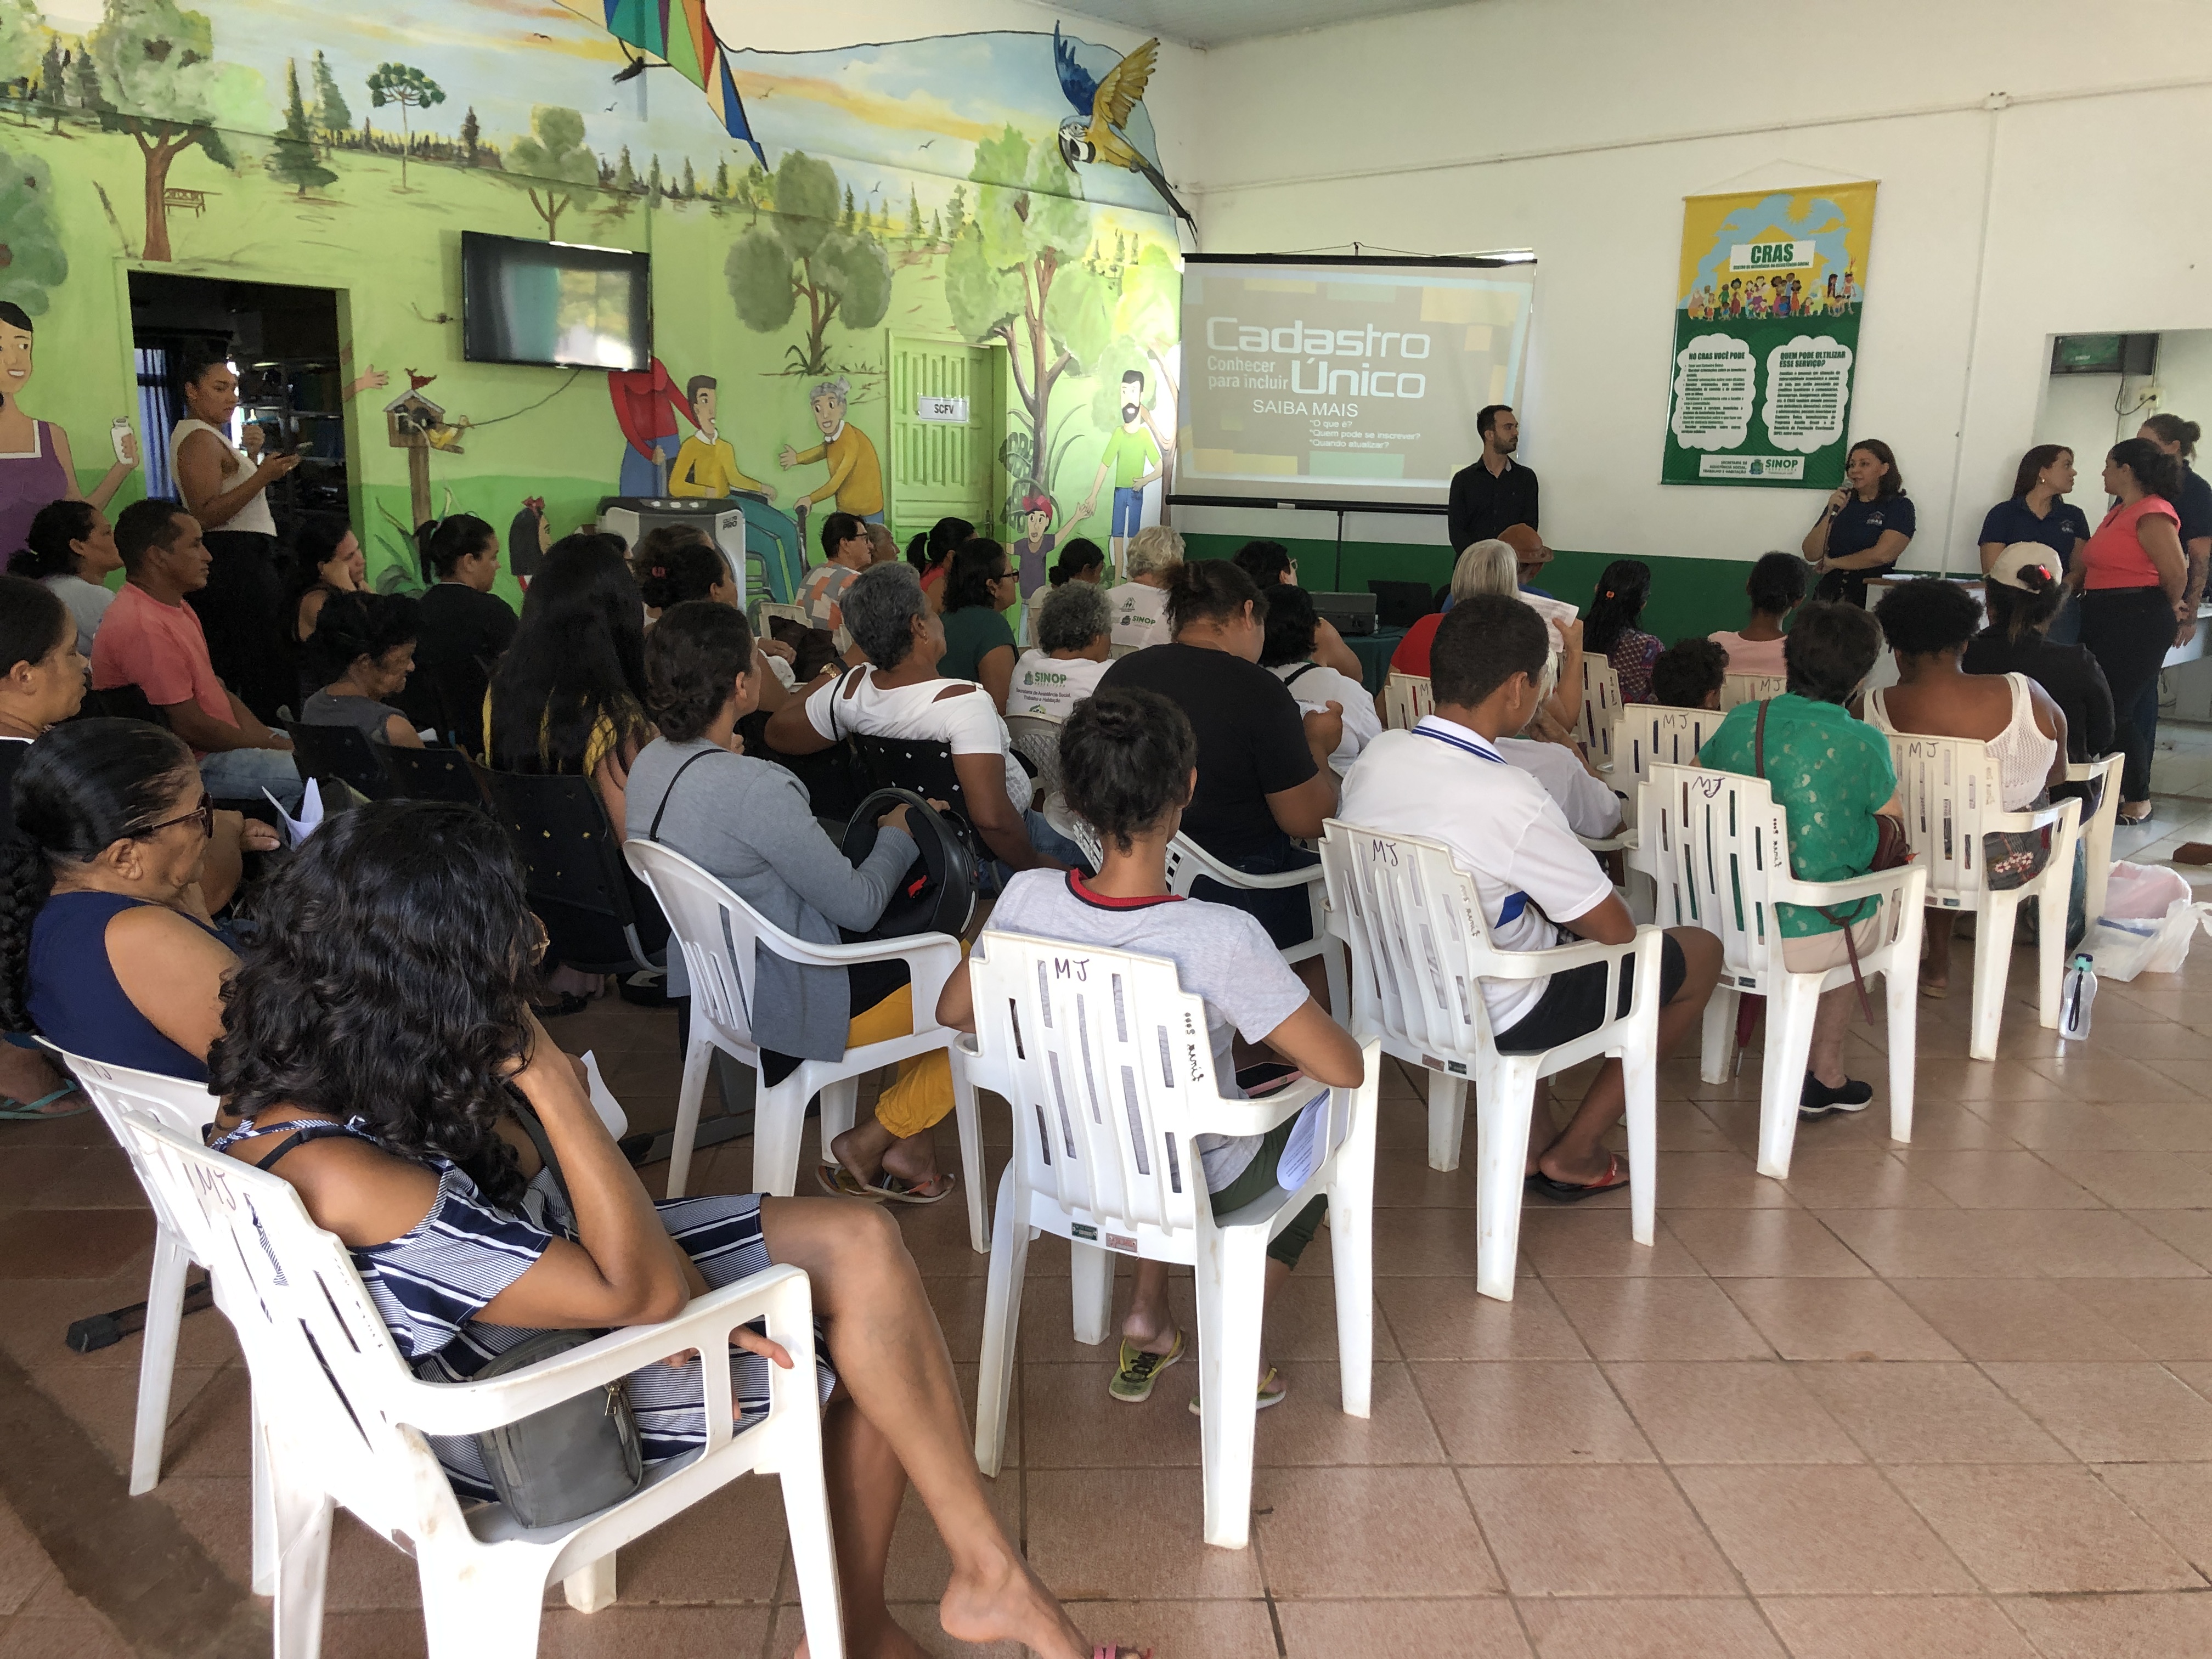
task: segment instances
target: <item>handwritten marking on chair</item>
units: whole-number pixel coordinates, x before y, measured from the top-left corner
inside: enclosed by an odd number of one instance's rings
[[[1056,957],[1053,958],[1054,977],[1057,979],[1072,979],[1079,982],[1087,981],[1088,958]]]
[[[1725,776],[1693,774],[1686,781],[1687,784],[1705,796],[1709,799],[1717,795],[1727,785],[1728,780]]]

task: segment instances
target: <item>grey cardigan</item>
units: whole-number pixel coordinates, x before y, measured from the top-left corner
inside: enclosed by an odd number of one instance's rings
[[[679,743],[659,738],[647,745],[631,766],[626,789],[626,834],[647,838],[656,814],[662,814],[656,840],[706,868],[771,923],[797,938],[824,945],[842,943],[839,927],[860,929],[874,925],[916,854],[915,842],[903,831],[884,829],[866,861],[854,867],[813,817],[806,787],[791,771],[766,761],[730,753],[702,740]],[[843,969],[794,964],[763,947],[756,951],[752,1032],[762,1046],[804,1059],[834,1059],[843,1055],[851,1012],[848,975]],[[689,994],[680,951],[671,951],[670,994]],[[670,790],[679,768],[702,753],[709,757],[690,768]]]

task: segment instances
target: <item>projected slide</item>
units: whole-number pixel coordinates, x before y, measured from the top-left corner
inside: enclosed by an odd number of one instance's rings
[[[1475,416],[1484,404],[1516,402],[1530,320],[1534,264],[1465,261],[1281,260],[1188,255],[1182,289],[1182,346],[1186,382],[1176,493],[1265,501],[1443,504],[1451,476],[1480,453]]]

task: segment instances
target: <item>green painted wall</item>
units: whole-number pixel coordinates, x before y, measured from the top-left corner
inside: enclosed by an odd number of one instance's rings
[[[1750,567],[1741,561],[1668,557],[1648,560],[1653,570],[1653,592],[1641,625],[1670,644],[1681,636],[1739,627],[1747,617],[1742,591]],[[1343,545],[1341,573],[1338,574],[1338,549],[1334,539],[1282,539],[1298,562],[1300,582],[1310,591],[1364,592],[1370,580],[1423,580],[1441,586],[1449,579],[1449,564],[1443,550],[1399,544],[1346,541]],[[1558,550],[1540,583],[1547,592],[1588,610],[1599,575],[1616,554]],[[1186,536],[1187,551],[1194,557],[1231,557],[1248,538],[1206,533]]]

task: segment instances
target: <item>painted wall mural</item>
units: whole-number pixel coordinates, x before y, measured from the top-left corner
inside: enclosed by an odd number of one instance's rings
[[[346,386],[353,514],[379,568],[401,563],[425,459],[431,506],[507,524],[533,499],[556,535],[591,517],[603,495],[758,492],[788,532],[799,508],[883,514],[902,540],[952,511],[1031,548],[1156,520],[1176,421],[1179,241],[1143,92],[1152,58],[1050,33],[992,33],[769,54],[714,35],[704,10],[659,0],[380,0],[374,8],[236,0],[0,0],[0,306],[17,308],[46,364],[26,411],[75,434],[79,483],[88,491],[106,472],[101,428],[139,415],[128,285],[133,270],[332,289],[337,293]],[[464,229],[650,252],[655,359],[635,374],[467,362],[462,359],[459,233]],[[437,403],[436,433],[415,457],[386,441],[383,386]],[[921,399],[969,396],[966,429],[921,418]]]

